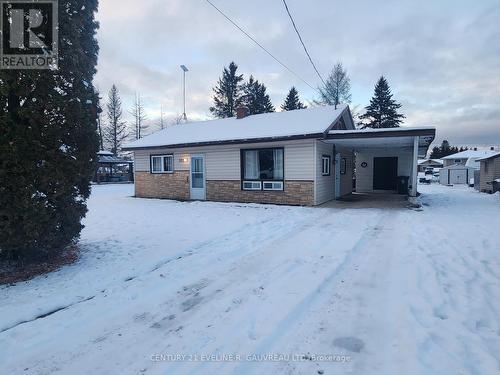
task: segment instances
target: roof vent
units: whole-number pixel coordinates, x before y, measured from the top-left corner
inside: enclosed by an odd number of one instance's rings
[[[239,106],[236,110],[236,117],[237,119],[241,119],[248,116],[249,115],[249,111],[248,107],[244,106]]]
[[[494,151],[495,149],[494,145],[493,147],[492,145],[490,148],[491,151]]]
[[[473,151],[474,149],[474,151],[478,151],[477,147],[474,147]]]

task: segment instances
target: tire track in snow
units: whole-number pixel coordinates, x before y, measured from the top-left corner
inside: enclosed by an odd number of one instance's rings
[[[263,355],[272,352],[273,347],[287,332],[292,331],[294,326],[318,303],[321,298],[327,298],[328,290],[334,291],[333,285],[350,265],[363,253],[370,241],[377,237],[380,233],[376,228],[392,214],[389,213],[383,213],[378,221],[372,228],[366,229],[353,248],[349,251],[340,264],[336,266],[334,270],[308,295],[299,302],[279,323],[272,334],[268,336],[254,349],[253,354],[258,355]],[[257,364],[253,362],[241,362],[233,372],[240,375],[250,373]]]

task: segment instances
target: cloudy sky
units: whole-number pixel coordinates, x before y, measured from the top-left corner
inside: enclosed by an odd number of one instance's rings
[[[402,103],[402,111],[407,117],[405,125],[430,125],[438,127],[437,140],[445,138],[456,144],[500,144],[500,0],[387,0],[381,1],[287,0],[289,7],[305,42],[321,74],[326,77],[336,61],[342,61],[350,76],[352,88],[352,105],[361,109],[368,104],[376,81],[383,73],[388,79],[396,99]],[[291,85],[296,86],[303,101],[317,99],[317,93],[278,64],[226,20],[204,0],[100,0],[98,40],[100,44],[100,54],[96,86],[105,93],[114,82],[121,92],[125,107],[129,108],[136,91],[142,95],[151,124],[156,125],[161,106],[169,117],[182,113],[182,77],[179,65],[184,63],[190,70],[187,76],[187,114],[191,120],[210,118],[208,109],[211,104],[212,90],[223,68],[234,60],[239,66],[239,70],[247,77],[251,74],[267,85],[274,105],[278,108]],[[211,0],[221,9],[312,86],[317,87],[320,82],[304,53],[285,10],[282,0]]]

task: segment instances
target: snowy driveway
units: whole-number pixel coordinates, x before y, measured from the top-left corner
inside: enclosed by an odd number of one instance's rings
[[[433,186],[422,186],[424,211],[408,210],[307,208],[207,203],[184,203],[130,198],[132,186],[95,186],[81,239],[82,257],[76,264],[49,275],[10,287],[0,286],[0,373],[11,374],[186,374],[262,374],[266,373],[383,374],[500,374],[500,196],[489,196],[464,188]],[[240,361],[201,361],[201,356],[212,354],[219,359],[241,356]],[[274,359],[295,359],[287,361],[255,361],[274,354]],[[298,360],[305,355],[313,360]]]

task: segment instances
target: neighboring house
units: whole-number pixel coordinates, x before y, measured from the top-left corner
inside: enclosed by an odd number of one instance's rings
[[[497,152],[488,156],[477,160],[480,164],[480,178],[479,189],[481,192],[494,193],[500,184],[500,152]]]
[[[474,172],[477,170],[473,167],[460,164],[452,164],[441,169],[439,175],[439,180],[440,184],[447,185],[463,184],[467,184],[471,183],[471,180],[474,180]]]
[[[487,151],[483,150],[479,150],[475,149],[469,150],[464,151],[447,156],[442,158],[445,167],[453,165],[466,165],[474,168],[479,169],[479,163],[476,163],[477,159],[483,158],[495,153],[496,152],[491,150]]]
[[[421,172],[425,172],[427,169],[432,168],[442,168],[443,166],[443,161],[442,161],[438,159],[420,159],[418,162],[418,171]]]
[[[304,205],[316,205],[353,193],[353,174],[356,169],[356,184],[358,192],[397,191],[398,176],[409,176],[410,195],[415,196],[417,185],[417,157],[425,155],[435,136],[435,128],[401,128],[356,130],[348,106],[342,105],[336,109],[330,106],[248,116],[246,108],[238,108],[237,117],[175,125],[128,144],[123,150],[133,151],[135,164],[135,195],[139,197],[238,202],[247,202]]]

